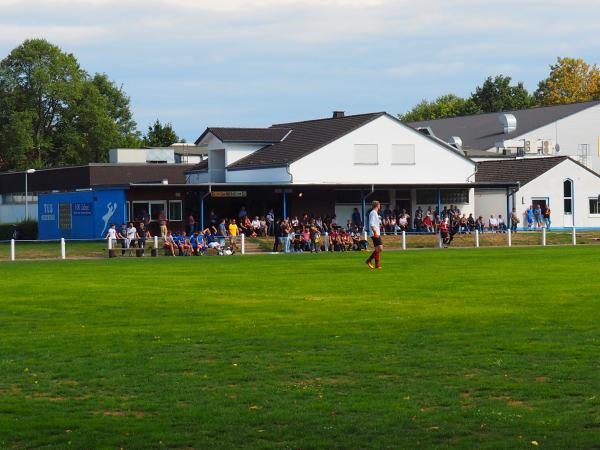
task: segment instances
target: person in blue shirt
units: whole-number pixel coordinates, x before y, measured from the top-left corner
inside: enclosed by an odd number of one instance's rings
[[[538,228],[542,228],[544,222],[543,220],[543,216],[541,206],[538,204],[536,204],[536,207],[534,211],[534,216],[537,229]]]
[[[528,230],[531,230],[533,226],[534,218],[534,213],[532,205],[530,205],[528,209],[526,211],[527,220],[528,224]]]

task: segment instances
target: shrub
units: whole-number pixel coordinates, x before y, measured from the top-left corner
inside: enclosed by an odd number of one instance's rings
[[[11,224],[0,224],[0,240],[8,240],[14,238],[24,240],[33,240],[37,239],[38,235],[38,225],[37,221],[31,220],[25,220],[20,222]],[[15,229],[16,231],[16,237],[15,234]]]

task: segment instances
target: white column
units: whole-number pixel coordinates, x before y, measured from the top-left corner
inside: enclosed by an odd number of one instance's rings
[[[241,254],[244,255],[245,253],[245,235],[243,232],[241,235]]]
[[[443,243],[441,233],[438,232],[438,244],[439,248],[443,248]]]
[[[546,246],[546,228],[545,225],[542,229],[542,246]]]
[[[154,249],[158,249],[158,236],[155,235],[154,238]]]
[[[512,245],[512,231],[509,227],[507,234],[508,240],[508,246],[511,247]]]
[[[13,239],[11,239],[10,244],[10,257],[11,261],[15,261],[15,240]]]
[[[61,252],[61,259],[66,259],[66,245],[64,237],[63,239],[62,237],[60,242]]]
[[[402,234],[402,249],[405,250],[406,250],[406,233],[403,229]]]
[[[576,232],[576,228],[574,226],[572,229],[572,244],[575,245],[577,244]]]
[[[475,247],[478,248],[479,248],[480,244],[479,239],[479,230],[476,229],[475,232]]]

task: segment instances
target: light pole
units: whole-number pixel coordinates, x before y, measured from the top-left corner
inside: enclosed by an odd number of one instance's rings
[[[28,177],[27,179],[28,174],[32,174],[36,172],[36,170],[34,169],[27,169],[25,172],[25,212],[26,220],[29,220],[28,203]]]

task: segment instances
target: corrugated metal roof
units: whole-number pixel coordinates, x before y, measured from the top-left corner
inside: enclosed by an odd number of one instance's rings
[[[462,140],[464,148],[471,149],[487,150],[495,147],[496,142],[507,139],[512,139],[536,129],[594,106],[599,105],[600,101],[585,102],[501,112],[488,113],[425,121],[411,122],[406,124],[416,129],[422,127],[430,127],[436,136],[446,142],[453,136],[459,136]],[[505,134],[499,120],[500,114],[513,114],[517,120],[517,129],[513,132]]]

